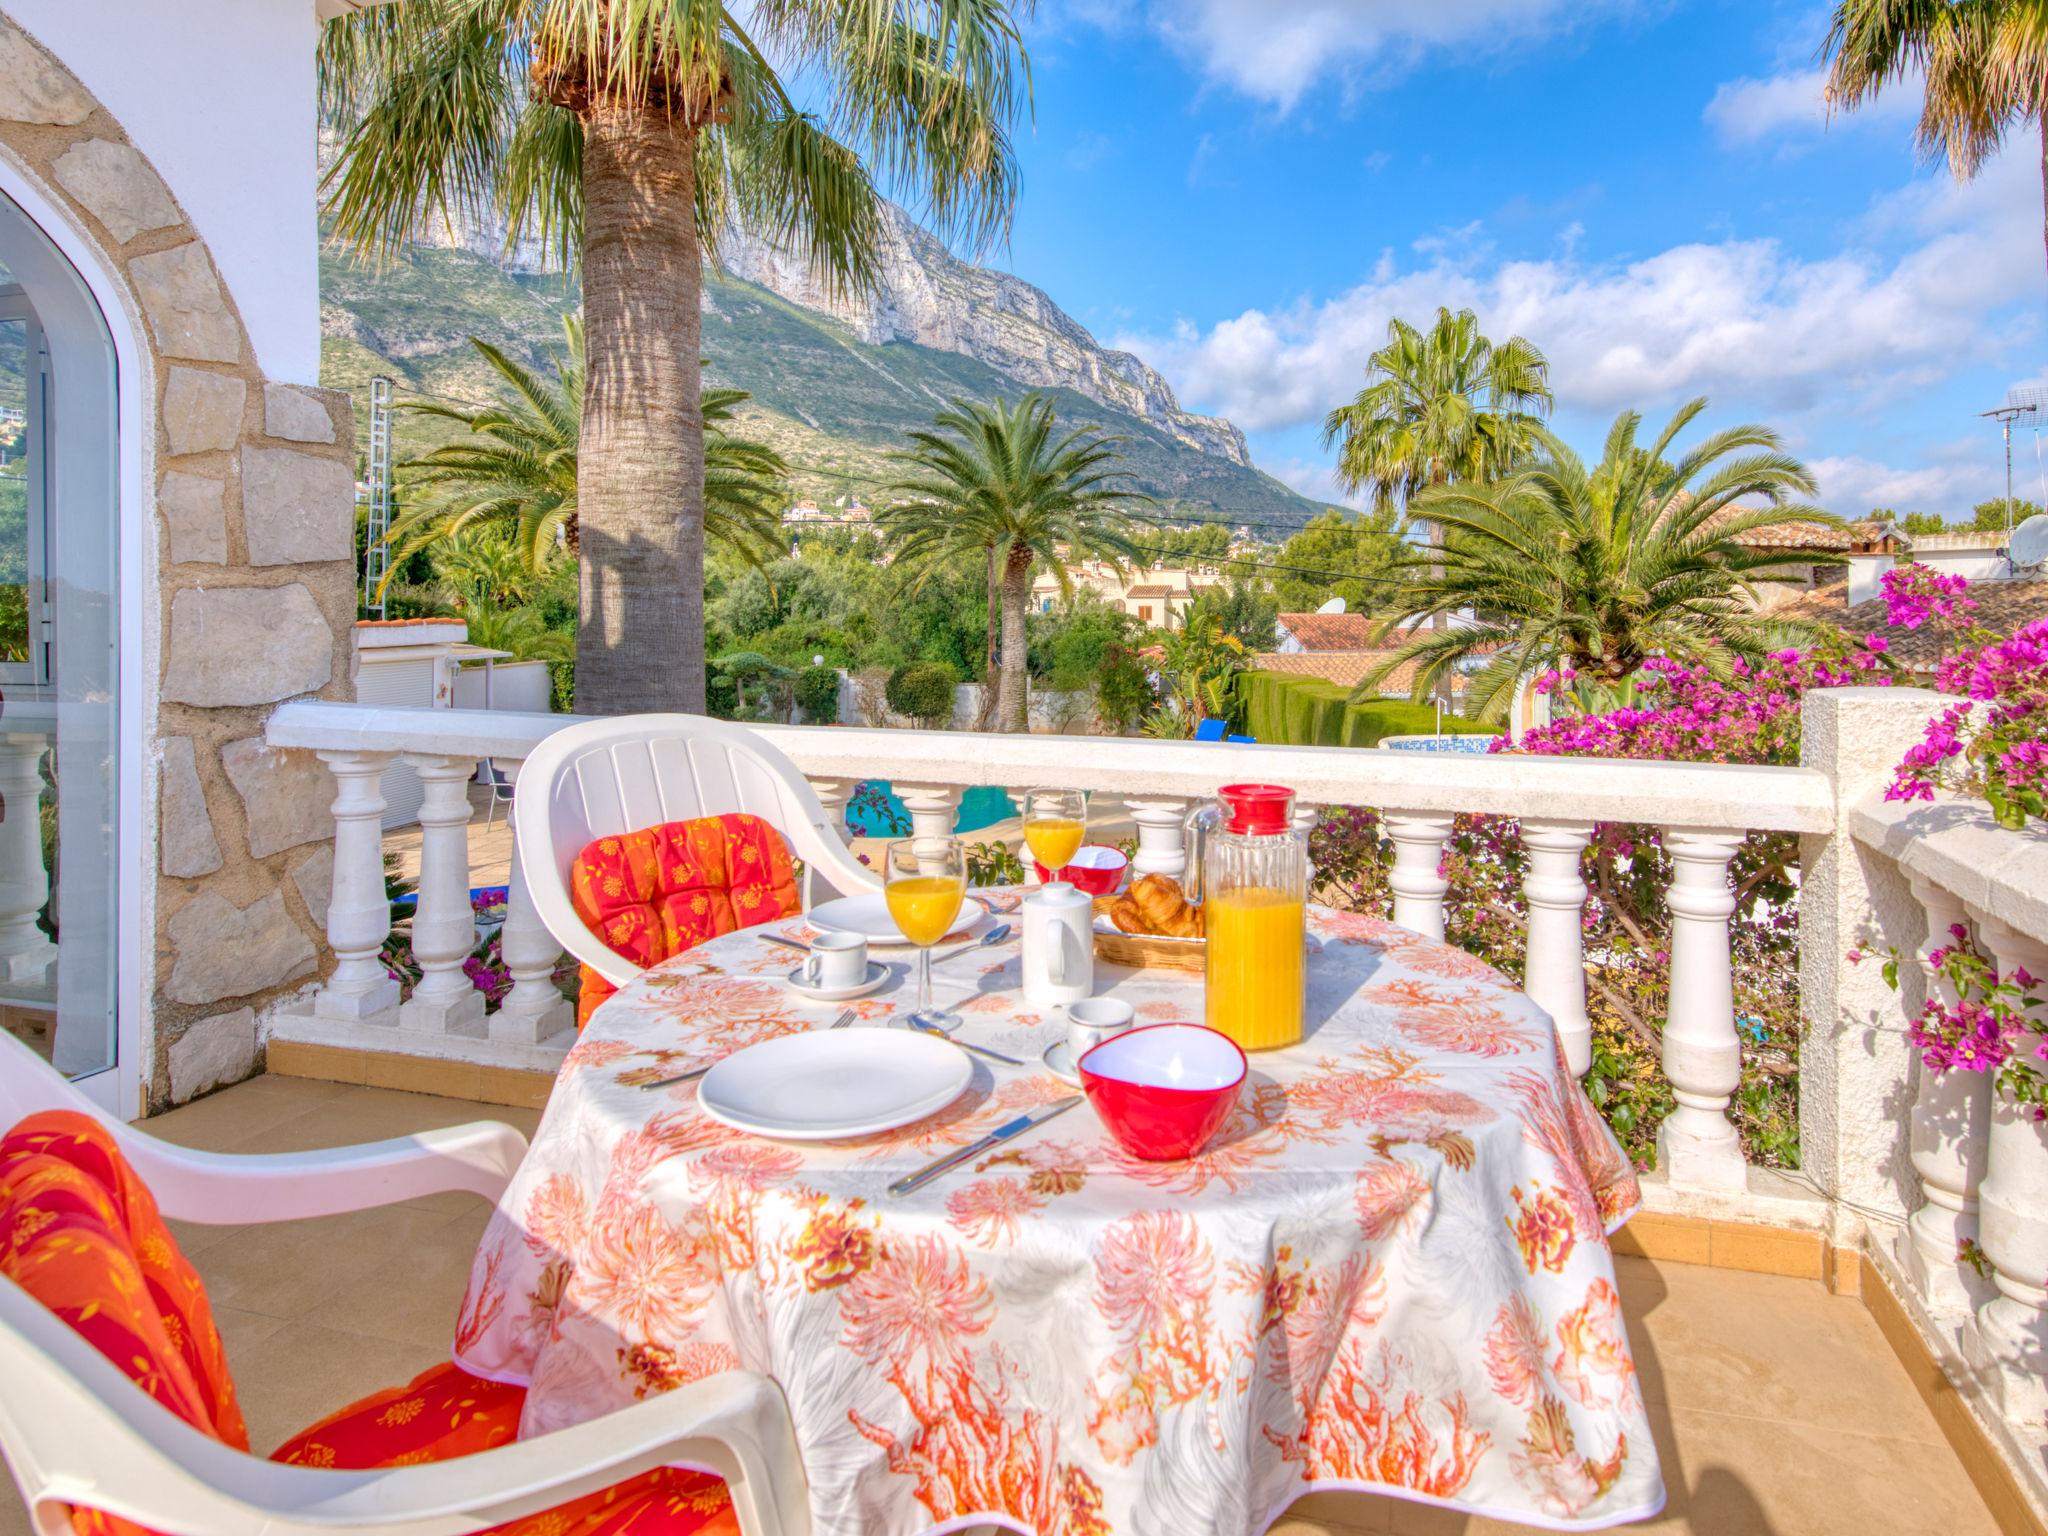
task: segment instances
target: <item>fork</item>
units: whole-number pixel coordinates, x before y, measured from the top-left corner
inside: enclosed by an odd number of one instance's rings
[[[640,1084],[643,1089],[664,1088],[699,1078],[709,1072],[718,1063],[714,1062],[676,1075]],[[841,1029],[852,1023],[857,1015],[857,1010],[848,1007],[826,1028],[830,1030]]]

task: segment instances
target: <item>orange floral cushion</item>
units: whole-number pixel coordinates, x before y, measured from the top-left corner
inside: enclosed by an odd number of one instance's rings
[[[23,1286],[174,1414],[230,1446],[246,1452],[250,1446],[204,1287],[165,1226],[150,1194],[100,1123],[74,1112],[48,1112],[26,1118],[0,1139],[0,1273]],[[444,1363],[403,1386],[374,1394],[286,1441],[272,1459],[303,1465],[359,1470],[434,1462],[493,1448],[515,1439],[526,1391],[482,1380]],[[739,1536],[737,1520],[724,1481],[710,1474],[663,1468],[528,1518],[496,1527],[486,1536]],[[71,1521],[77,1536],[153,1536],[143,1527],[93,1509],[75,1508]]]
[[[291,1437],[273,1453],[272,1460],[299,1465],[364,1470],[435,1462],[490,1449],[515,1440],[526,1389],[490,1382],[445,1363],[432,1368],[408,1384],[371,1395]],[[739,1529],[725,1483],[714,1475],[665,1467],[538,1515],[491,1529],[505,1536],[735,1536]]]
[[[741,812],[663,824],[591,842],[579,855],[570,873],[571,898],[577,914],[615,953],[645,968],[735,929],[790,916],[801,910],[793,862],[780,833],[760,818]],[[588,966],[582,968],[578,1028],[614,989]]]
[[[247,1432],[228,1371],[226,1358],[202,1283],[171,1237],[148,1190],[126,1162],[108,1130],[86,1114],[59,1110],[30,1116],[0,1138],[0,1271],[49,1308],[163,1405],[190,1425],[239,1450],[249,1450]]]

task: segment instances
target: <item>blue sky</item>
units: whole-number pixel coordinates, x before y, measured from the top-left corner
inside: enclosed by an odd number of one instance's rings
[[[2024,139],[1966,187],[1917,161],[1909,136],[1917,93],[1908,85],[1859,115],[1827,121],[1818,94],[1826,11],[1805,6],[1598,0],[1045,0],[1031,31],[1036,121],[1018,137],[1025,178],[1010,247],[989,259],[1041,286],[1105,340],[1133,349],[1164,372],[1190,408],[1227,414],[1249,433],[1257,462],[1314,496],[1332,494],[1319,418],[1354,391],[1391,314],[1426,321],[1439,303],[1476,308],[1489,335],[1520,331],[1552,357],[1562,431],[1595,453],[1608,421],[1625,406],[1657,419],[1696,393],[1711,397],[1710,421],[1771,423],[1821,475],[1823,503],[1852,516],[1876,504],[1957,514],[2004,483],[1996,430],[1975,415],[2043,372],[2041,319],[2048,308],[2036,145]],[[2016,440],[2020,484],[2042,498],[2031,432]]]

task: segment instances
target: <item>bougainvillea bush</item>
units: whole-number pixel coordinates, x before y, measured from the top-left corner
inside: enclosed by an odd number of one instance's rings
[[[1883,635],[1808,652],[1783,651],[1754,664],[1735,660],[1723,676],[1659,660],[1646,667],[1633,708],[1598,711],[1565,672],[1538,680],[1553,700],[1554,721],[1508,749],[1550,755],[1743,763],[1797,763],[1801,698],[1811,688],[1888,683],[1892,674]],[[1581,867],[1590,892],[1583,918],[1594,1051],[1587,1090],[1638,1162],[1652,1163],[1656,1130],[1673,1102],[1658,1065],[1670,984],[1669,915],[1662,896],[1672,873],[1657,828],[1606,822],[1597,826]],[[1767,1166],[1798,1166],[1796,838],[1789,834],[1751,833],[1731,863],[1737,904],[1730,935],[1744,1076],[1731,1108],[1749,1160]],[[1526,862],[1513,818],[1460,815],[1445,853],[1447,937],[1518,979],[1522,976],[1527,907],[1520,892]],[[1324,898],[1383,912],[1391,904],[1385,878],[1392,859],[1373,810],[1348,808],[1326,813],[1313,838],[1312,854]]]
[[[2036,620],[2006,638],[1978,626],[1971,617],[1978,607],[1961,576],[1942,576],[1922,565],[1907,565],[1886,573],[1884,587],[1890,623],[1909,630],[1932,626],[1944,630],[1944,654],[1934,682],[1939,691],[1964,698],[1932,721],[1924,738],[1909,751],[1886,794],[1890,800],[1930,800],[1938,787],[1984,798],[2001,825],[2017,830],[2030,819],[2048,819],[2048,620]]]

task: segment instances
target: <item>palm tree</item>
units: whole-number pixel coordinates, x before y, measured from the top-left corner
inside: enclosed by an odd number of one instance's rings
[[[957,399],[936,417],[933,428],[909,433],[914,448],[890,455],[909,469],[890,489],[905,499],[876,515],[897,560],[913,570],[967,554],[986,562],[1001,610],[999,693],[993,727],[1006,733],[1028,729],[1026,619],[1031,571],[1042,562],[1054,572],[1064,596],[1072,594],[1067,560],[1094,557],[1119,565],[1137,554],[1121,512],[1151,499],[1126,488],[1131,476],[1116,468],[1120,439],[1085,426],[1054,440],[1055,413],[1051,401],[1034,392],[1013,407],[1000,397],[990,406]]]
[[[1028,72],[1009,0],[411,0],[355,10],[326,26],[319,55],[323,108],[342,135],[327,208],[339,236],[363,250],[390,251],[433,221],[501,217],[512,240],[536,234],[561,261],[579,263],[590,351],[577,473],[583,549],[576,704],[581,711],[704,708],[700,299],[706,259],[726,225],[740,223],[805,252],[825,281],[842,290],[872,285],[881,206],[861,153],[919,201],[940,233],[983,245],[1006,230],[1017,179],[1008,126],[1028,96]],[[809,111],[785,89],[778,66],[802,83]]]
[[[1406,505],[1424,488],[1457,480],[1476,480],[1504,472],[1527,447],[1532,430],[1553,405],[1546,358],[1530,343],[1517,336],[1497,345],[1479,332],[1475,313],[1442,308],[1427,334],[1398,318],[1389,322],[1387,344],[1367,359],[1367,384],[1350,403],[1330,411],[1324,422],[1324,446],[1341,441],[1336,477],[1348,492],[1370,489],[1375,506]]]
[[[416,550],[476,529],[499,529],[535,573],[581,546],[578,485],[580,425],[584,399],[585,359],[582,326],[572,317],[565,319],[565,348],[555,356],[552,382],[477,337],[469,341],[507,387],[501,404],[467,409],[430,400],[402,401],[400,409],[460,424],[471,434],[407,460],[398,468],[410,505],[391,526],[394,571]],[[780,507],[787,465],[771,448],[728,433],[738,406],[752,397],[744,390],[707,386],[701,390],[704,449],[703,527],[706,537],[755,564],[780,554]]]
[[[1970,180],[2001,146],[2007,133],[2032,123],[2040,137],[2044,253],[2048,253],[2048,24],[2048,8],[2038,0],[1838,0],[1823,51],[1832,60],[1826,92],[1829,101],[1852,110],[1877,97],[1887,85],[1923,78],[1923,109],[1914,135],[1925,156],[1946,158],[1955,177]]]
[[[1324,423],[1324,446],[1342,438],[1336,478],[1351,493],[1370,487],[1376,508],[1408,507],[1422,490],[1457,480],[1475,481],[1503,473],[1526,451],[1532,432],[1553,405],[1546,358],[1519,335],[1497,345],[1479,331],[1475,313],[1442,307],[1427,334],[1397,317],[1389,322],[1387,344],[1367,359],[1367,384],[1350,404],[1331,410]],[[1442,528],[1431,523],[1426,536],[1433,549],[1442,545]],[[1447,619],[1438,615],[1433,626],[1444,629]]]
[[[1659,655],[1725,672],[1730,656],[1752,656],[1816,628],[1759,615],[1752,602],[1758,585],[1799,580],[1813,564],[1839,563],[1840,557],[1752,545],[1743,536],[1783,525],[1841,526],[1839,520],[1802,500],[1816,490],[1814,477],[1767,428],[1746,424],[1714,433],[1673,459],[1675,439],[1706,407],[1702,398],[1686,404],[1648,446],[1638,445],[1639,413],[1623,412],[1608,434],[1601,462],[1590,469],[1546,428],[1534,431],[1535,461],[1495,481],[1433,487],[1418,495],[1414,509],[1450,532],[1446,549],[1406,556],[1393,567],[1398,583],[1382,600],[1383,634],[1409,616],[1471,611],[1477,619],[1418,637],[1367,673],[1352,697],[1370,701],[1382,679],[1410,660],[1418,662],[1414,695],[1418,700],[1467,664],[1491,657],[1473,684],[1470,714],[1498,720],[1522,678],[1556,667],[1574,670],[1585,690],[1626,704],[1645,661]]]

